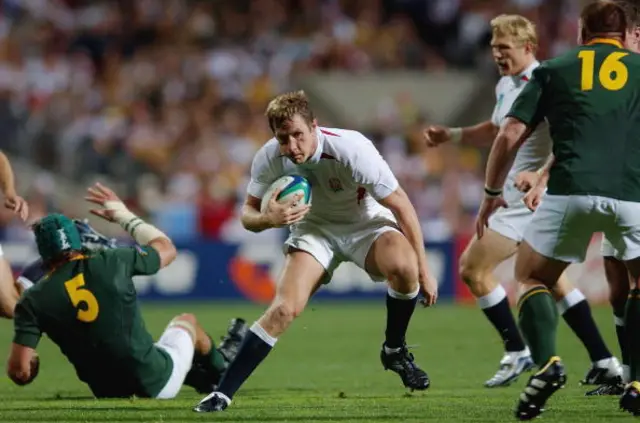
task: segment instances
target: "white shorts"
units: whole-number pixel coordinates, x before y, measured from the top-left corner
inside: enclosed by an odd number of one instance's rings
[[[640,256],[640,203],[618,200],[605,197],[584,195],[561,196],[555,195],[545,195],[525,233],[525,239],[533,249],[544,256],[571,263],[584,261],[589,243],[594,233],[603,232],[613,250],[608,251],[615,257],[621,260],[629,260]]]
[[[533,214],[521,200],[519,203],[509,204],[509,208],[500,208],[490,217],[488,227],[492,230],[507,238],[511,239],[517,242],[523,241],[525,231],[533,218]]]
[[[175,398],[180,391],[186,376],[191,368],[194,354],[194,343],[189,332],[178,326],[169,326],[163,333],[155,345],[169,354],[173,362],[173,370],[171,375],[165,386],[157,396],[156,399],[170,399]]]
[[[315,221],[303,221],[291,227],[290,237],[285,242],[284,249],[285,255],[290,247],[304,251],[310,254],[323,266],[327,273],[325,283],[329,282],[335,270],[342,262],[351,261],[364,270],[366,257],[373,243],[384,233],[390,231],[401,233],[395,222],[386,216],[382,216],[353,224],[338,224],[322,223]],[[375,281],[381,282],[386,280],[378,275],[368,275]]]

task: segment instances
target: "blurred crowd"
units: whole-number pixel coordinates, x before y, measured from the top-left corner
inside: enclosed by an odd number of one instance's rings
[[[0,128],[3,132],[0,147],[29,160],[45,170],[79,183],[99,175],[115,181],[134,211],[150,216],[172,236],[235,240],[243,236],[236,218],[254,152],[271,136],[262,113],[270,97],[293,87],[294,75],[337,69],[359,72],[408,68],[440,73],[450,68],[487,68],[490,18],[500,13],[518,12],[532,18],[539,26],[541,57],[557,54],[574,43],[576,6],[572,0],[77,0],[3,0],[0,9]],[[383,99],[387,117],[362,129],[377,143],[415,202],[428,238],[445,238],[457,231],[465,231],[481,198],[483,154],[475,150],[426,152],[419,133],[429,119],[407,99]],[[35,213],[47,212],[47,199],[56,188],[44,180],[29,192]],[[327,127],[342,122],[320,122]],[[388,126],[389,115],[397,121]],[[454,157],[454,166],[445,156]]]

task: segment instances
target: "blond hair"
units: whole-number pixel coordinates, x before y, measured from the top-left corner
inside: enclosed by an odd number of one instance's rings
[[[502,14],[492,19],[490,23],[493,37],[499,37],[503,36],[513,38],[517,44],[522,45],[529,44],[535,48],[538,46],[538,36],[537,36],[535,24],[528,19],[520,15],[512,15]]]
[[[284,122],[292,120],[296,114],[301,116],[310,127],[315,118],[313,111],[309,108],[309,101],[304,91],[300,90],[298,91],[290,92],[279,95],[270,101],[266,109],[265,115],[269,123],[271,130],[274,131],[282,126]]]

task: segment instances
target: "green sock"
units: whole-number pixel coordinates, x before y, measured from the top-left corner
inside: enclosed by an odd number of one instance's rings
[[[521,298],[519,302],[519,325],[523,335],[524,336],[531,351],[534,362],[540,367],[544,366],[552,357],[556,355],[556,334],[558,319],[558,314],[555,302],[547,288],[537,286],[526,292]]]
[[[209,337],[211,344],[211,350],[206,354],[200,354],[196,352],[195,360],[199,362],[207,370],[216,372],[221,373],[226,369],[226,362],[222,354],[218,351],[214,342],[209,335]]]
[[[626,344],[628,349],[627,353],[630,360],[630,376],[632,381],[637,381],[640,376],[640,338],[638,334],[640,330],[640,289],[632,289],[626,303],[625,314],[625,330],[627,337],[627,342]]]

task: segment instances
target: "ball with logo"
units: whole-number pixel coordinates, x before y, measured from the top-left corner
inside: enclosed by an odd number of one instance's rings
[[[261,212],[265,212],[272,196],[275,191],[279,189],[281,190],[276,199],[277,201],[281,203],[289,201],[296,196],[300,194],[301,198],[297,204],[311,204],[311,184],[305,177],[298,175],[287,175],[281,177],[272,183],[264,195],[261,202]]]

